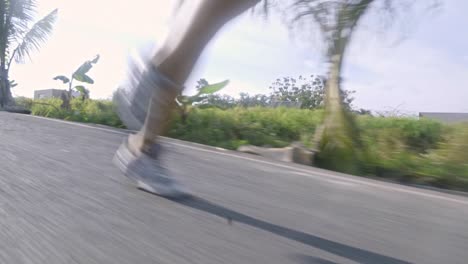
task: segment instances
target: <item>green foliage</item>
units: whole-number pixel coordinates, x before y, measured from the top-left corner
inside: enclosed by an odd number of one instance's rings
[[[9,83],[10,88],[13,88],[17,86],[18,85],[15,80],[10,80]]]
[[[199,89],[198,94],[199,95],[206,95],[213,94],[219,91],[225,87],[229,84],[229,80],[226,80],[222,82],[209,85],[209,84],[204,86]]]
[[[32,99],[25,97],[16,97],[15,99],[14,97],[15,105],[16,105],[24,109],[31,110],[33,102],[33,99]]]
[[[31,111],[33,115],[62,119],[66,119],[70,114],[65,110],[61,108],[62,103],[63,103],[61,99],[55,98],[51,98],[49,99],[42,99],[34,100],[32,104]]]
[[[72,99],[70,103],[70,110],[61,108],[63,101],[57,98],[52,98],[50,99],[44,99],[34,100],[31,109],[33,115],[43,116],[48,117],[74,121],[100,124],[123,128],[124,126],[118,117],[111,101],[105,100],[86,100],[84,101],[78,98]]]
[[[100,57],[99,55],[96,55],[94,59],[92,60],[85,61],[72,75],[72,78],[78,81],[87,83],[92,84],[94,83],[94,80],[86,74],[90,71],[89,70],[93,67],[93,64],[96,64],[98,61]]]
[[[180,106],[185,109],[194,104],[199,103],[206,99],[207,97],[208,96],[213,94],[219,91],[225,87],[229,84],[229,80],[226,80],[222,82],[213,84],[209,84],[205,79],[202,79],[197,82],[197,92],[195,95],[191,96],[180,95],[177,97],[177,101]]]
[[[41,44],[45,42],[52,31],[55,22],[58,14],[58,9],[55,9],[46,16],[40,20],[35,23],[22,37],[20,42],[14,52],[16,62],[23,62],[27,56],[29,58],[31,53],[38,50]],[[29,1],[28,4],[34,5],[33,1]],[[20,2],[28,2],[28,1],[17,1]]]
[[[185,122],[181,122],[180,118],[176,117],[168,134],[169,136],[195,142],[231,149],[235,149],[244,144],[251,144],[260,146],[283,147],[288,145],[292,142],[301,140],[305,141],[312,136],[315,128],[321,119],[322,111],[317,111],[311,112],[307,110],[280,108],[273,109],[256,107],[247,109],[243,108],[235,108],[227,110],[223,110],[214,108],[204,109],[194,109]]]
[[[263,94],[250,95],[246,93],[240,93],[240,97],[236,99],[228,95],[206,94],[202,96],[198,94],[192,97],[182,96],[184,97],[178,97],[178,101],[190,105],[195,104],[199,107],[205,108],[212,107],[217,107],[223,109],[238,107],[254,107],[258,106],[263,107],[297,106],[303,109],[315,109],[322,108],[325,97],[325,88],[324,90],[325,81],[323,77],[311,75],[311,79],[301,76],[296,79],[291,77],[278,78],[270,87],[271,93],[267,95]],[[341,92],[345,109],[352,109],[353,96],[354,91],[345,91]],[[201,91],[205,91],[205,86],[210,87],[205,79],[198,80],[197,90]],[[356,111],[362,114],[370,114],[370,112],[363,109]],[[220,91],[217,88],[215,92]]]
[[[53,80],[59,80],[63,82],[65,84],[69,83],[70,79],[68,77],[61,75],[54,77]]]
[[[320,167],[347,173],[356,174],[360,172],[359,167],[358,152],[361,147],[360,140],[358,136],[359,131],[353,115],[345,111],[336,112],[330,114],[325,108],[324,115],[324,122],[320,125],[318,130],[314,137],[315,150],[317,151],[316,158],[316,165]]]
[[[194,104],[200,103],[207,99],[209,95],[210,96],[219,91],[229,84],[228,80],[218,83],[213,84],[209,84],[205,79],[200,79],[197,83],[197,94],[191,96],[187,96],[180,94],[176,99],[177,104],[178,102],[180,114],[183,122],[187,119],[189,112]]]
[[[359,118],[361,136],[366,140],[372,140],[385,131],[394,131],[394,136],[400,138],[405,146],[407,151],[418,153],[424,153],[431,149],[435,148],[442,139],[444,132],[448,129],[440,123],[432,120],[424,119],[419,120],[413,118],[377,117],[363,116]]]
[[[236,101],[236,105],[242,107],[264,107],[271,106],[271,94],[270,96],[261,94],[251,95],[247,93],[240,93],[240,98]]]
[[[212,94],[210,95],[209,95],[202,101],[197,105],[200,108],[207,108],[214,107],[222,109],[226,109],[235,107],[237,102],[236,103],[236,99],[228,95],[224,95]]]
[[[300,107],[306,109],[314,109],[323,107],[325,98],[325,87],[326,81],[324,77],[311,74],[310,79],[301,75],[297,78],[289,77],[278,78],[270,87],[272,91],[271,96],[274,100],[282,102],[292,102],[300,104]],[[351,95],[355,92],[345,90],[340,92],[343,99],[343,102],[346,108],[351,109],[351,105],[354,99]]]
[[[359,119],[359,126],[363,144],[363,148],[360,152],[360,166],[363,173],[371,175],[396,179],[402,181],[420,182],[425,180],[421,175],[419,171],[427,166],[428,161],[425,157],[428,153],[438,148],[441,143],[445,141],[445,137],[451,129],[435,121],[423,119],[420,120],[411,118],[377,117],[361,116]]]
[[[89,94],[90,94],[89,90],[82,85],[78,85],[74,87],[72,86],[73,80],[90,84],[94,84],[94,80],[86,74],[92,69],[94,63],[95,65],[99,60],[100,56],[96,55],[94,59],[85,61],[83,64],[74,71],[70,78],[63,75],[54,76],[53,80],[60,80],[65,84],[69,83],[68,93],[68,97],[64,102],[63,106],[67,106],[64,108],[69,108],[70,103],[69,101],[72,96],[71,95],[72,90],[77,90],[80,94],[81,100],[89,99]]]
[[[266,107],[271,106],[271,97],[267,95],[262,94],[250,95],[247,93],[240,93],[240,97],[237,99],[231,96],[227,95],[222,95],[214,94],[208,95],[201,101],[197,105],[198,108],[207,108],[214,107],[224,109],[239,107],[249,108],[250,107]]]
[[[361,140],[359,145],[350,144],[340,148],[331,148],[328,154],[327,149],[318,155],[317,165],[324,168],[351,173],[388,178],[394,180],[422,184],[427,184],[447,188],[468,190],[468,157],[465,152],[468,146],[468,126],[450,127],[432,120],[420,120],[412,118],[393,118],[365,116],[355,116]],[[231,149],[235,149],[244,144],[250,144],[259,146],[284,147],[295,141],[310,143],[316,129],[323,119],[323,111],[319,110],[312,111],[300,109],[282,108],[264,108],[260,107],[248,108],[235,107],[225,110],[216,108],[194,109],[184,124],[180,121],[180,117],[175,117],[168,136],[185,140]],[[354,162],[354,166],[345,166],[348,160]],[[323,144],[330,142],[325,135]],[[351,145],[354,149],[349,149]],[[332,139],[336,138],[335,134]]]
[[[83,101],[87,99],[89,99],[89,90],[84,87],[85,86],[79,85],[77,86],[75,86],[74,89],[78,91],[80,94],[81,100],[83,100]]]
[[[71,108],[73,112],[73,115],[70,115],[67,119],[69,120],[83,122],[100,124],[122,128],[125,127],[124,126],[118,117],[116,113],[113,105],[111,101],[105,100],[86,100],[84,101],[76,98],[71,101]]]
[[[430,183],[439,187],[460,189],[461,190],[468,190],[468,152],[466,151],[468,148],[468,124],[460,124],[452,127],[445,135],[445,139],[440,142],[437,148],[430,151],[420,159],[422,165],[417,168],[418,175]]]

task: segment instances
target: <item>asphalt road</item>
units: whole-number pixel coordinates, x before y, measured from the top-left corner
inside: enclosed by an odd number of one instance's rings
[[[270,161],[254,156],[168,139],[164,142],[168,149],[166,160],[174,175],[190,187],[197,197],[187,201],[172,201],[137,190],[111,163],[113,153],[125,136],[124,131],[0,112],[0,263],[111,263],[198,263],[202,264],[219,263],[282,263],[310,264],[357,263],[435,263],[468,263],[468,198],[350,176],[302,166]]]

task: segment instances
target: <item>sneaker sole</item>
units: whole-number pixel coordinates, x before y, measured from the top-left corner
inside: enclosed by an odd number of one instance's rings
[[[130,153],[123,143],[119,148],[115,154],[113,158],[113,162],[123,173],[123,174],[136,183],[138,189],[157,195],[163,197],[177,199],[193,197],[189,190],[182,186],[176,183],[169,185],[151,185],[144,182],[137,174],[128,169],[128,164],[134,159],[135,159],[132,153]]]
[[[135,158],[132,153],[130,153],[128,149],[125,146],[123,142],[121,145],[114,155],[113,159],[112,160],[114,164],[124,175],[133,180],[136,181],[138,180],[138,177],[134,175],[128,170],[128,166]]]
[[[192,197],[194,196],[187,191],[188,190],[182,190],[181,186],[177,187],[171,186],[170,187],[166,186],[159,186],[156,188],[140,180],[137,180],[137,188],[143,191],[159,196],[167,198],[178,199],[187,199]]]

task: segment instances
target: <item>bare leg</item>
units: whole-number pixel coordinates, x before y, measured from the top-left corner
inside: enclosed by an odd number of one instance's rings
[[[156,53],[152,59],[153,65],[166,77],[174,84],[164,87],[155,87],[154,95],[150,101],[149,107],[144,125],[138,133],[129,138],[130,146],[134,152],[139,152],[154,143],[158,136],[166,130],[168,120],[174,105],[174,100],[180,91],[178,87],[182,87],[192,70],[200,55],[208,43],[224,24],[256,4],[259,0],[204,0],[196,1],[190,0],[187,5],[183,5],[179,13],[175,24],[162,48]]]

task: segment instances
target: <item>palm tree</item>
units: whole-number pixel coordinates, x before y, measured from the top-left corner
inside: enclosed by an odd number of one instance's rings
[[[273,4],[279,5],[289,18],[290,25],[311,25],[320,32],[325,48],[325,57],[328,64],[328,74],[325,89],[325,115],[322,125],[317,129],[314,142],[318,151],[317,160],[320,166],[350,172],[356,172],[356,159],[358,155],[357,151],[360,146],[360,140],[352,114],[344,108],[341,87],[341,73],[345,54],[359,23],[371,8],[378,10],[380,16],[385,15],[391,19],[395,17],[395,11],[407,11],[403,9],[417,1],[407,0],[292,0],[288,1],[264,0],[262,7],[265,15]],[[437,0],[425,1],[430,8],[437,7]],[[396,5],[401,3],[401,9]],[[288,6],[284,7],[286,1]]]
[[[313,24],[318,26],[320,32],[325,45],[325,57],[328,64],[328,73],[325,91],[325,116],[322,125],[317,129],[315,137],[316,149],[320,151],[317,155],[317,163],[322,167],[335,169],[348,172],[356,172],[356,157],[358,156],[356,152],[360,146],[360,140],[353,117],[344,107],[341,89],[341,75],[344,56],[357,25],[363,16],[369,9],[372,3],[379,0],[361,0],[351,1],[343,0],[339,1],[301,0],[295,0],[293,6],[295,11],[293,21],[297,21],[305,19],[310,19]]]
[[[12,102],[11,87],[9,77],[9,73],[13,61],[18,62],[23,62],[30,57],[32,52],[39,50],[41,44],[44,43],[52,31],[54,22],[56,21],[58,10],[56,9],[51,12],[43,18],[32,24],[35,16],[36,0],[0,0],[0,108],[1,108]]]

